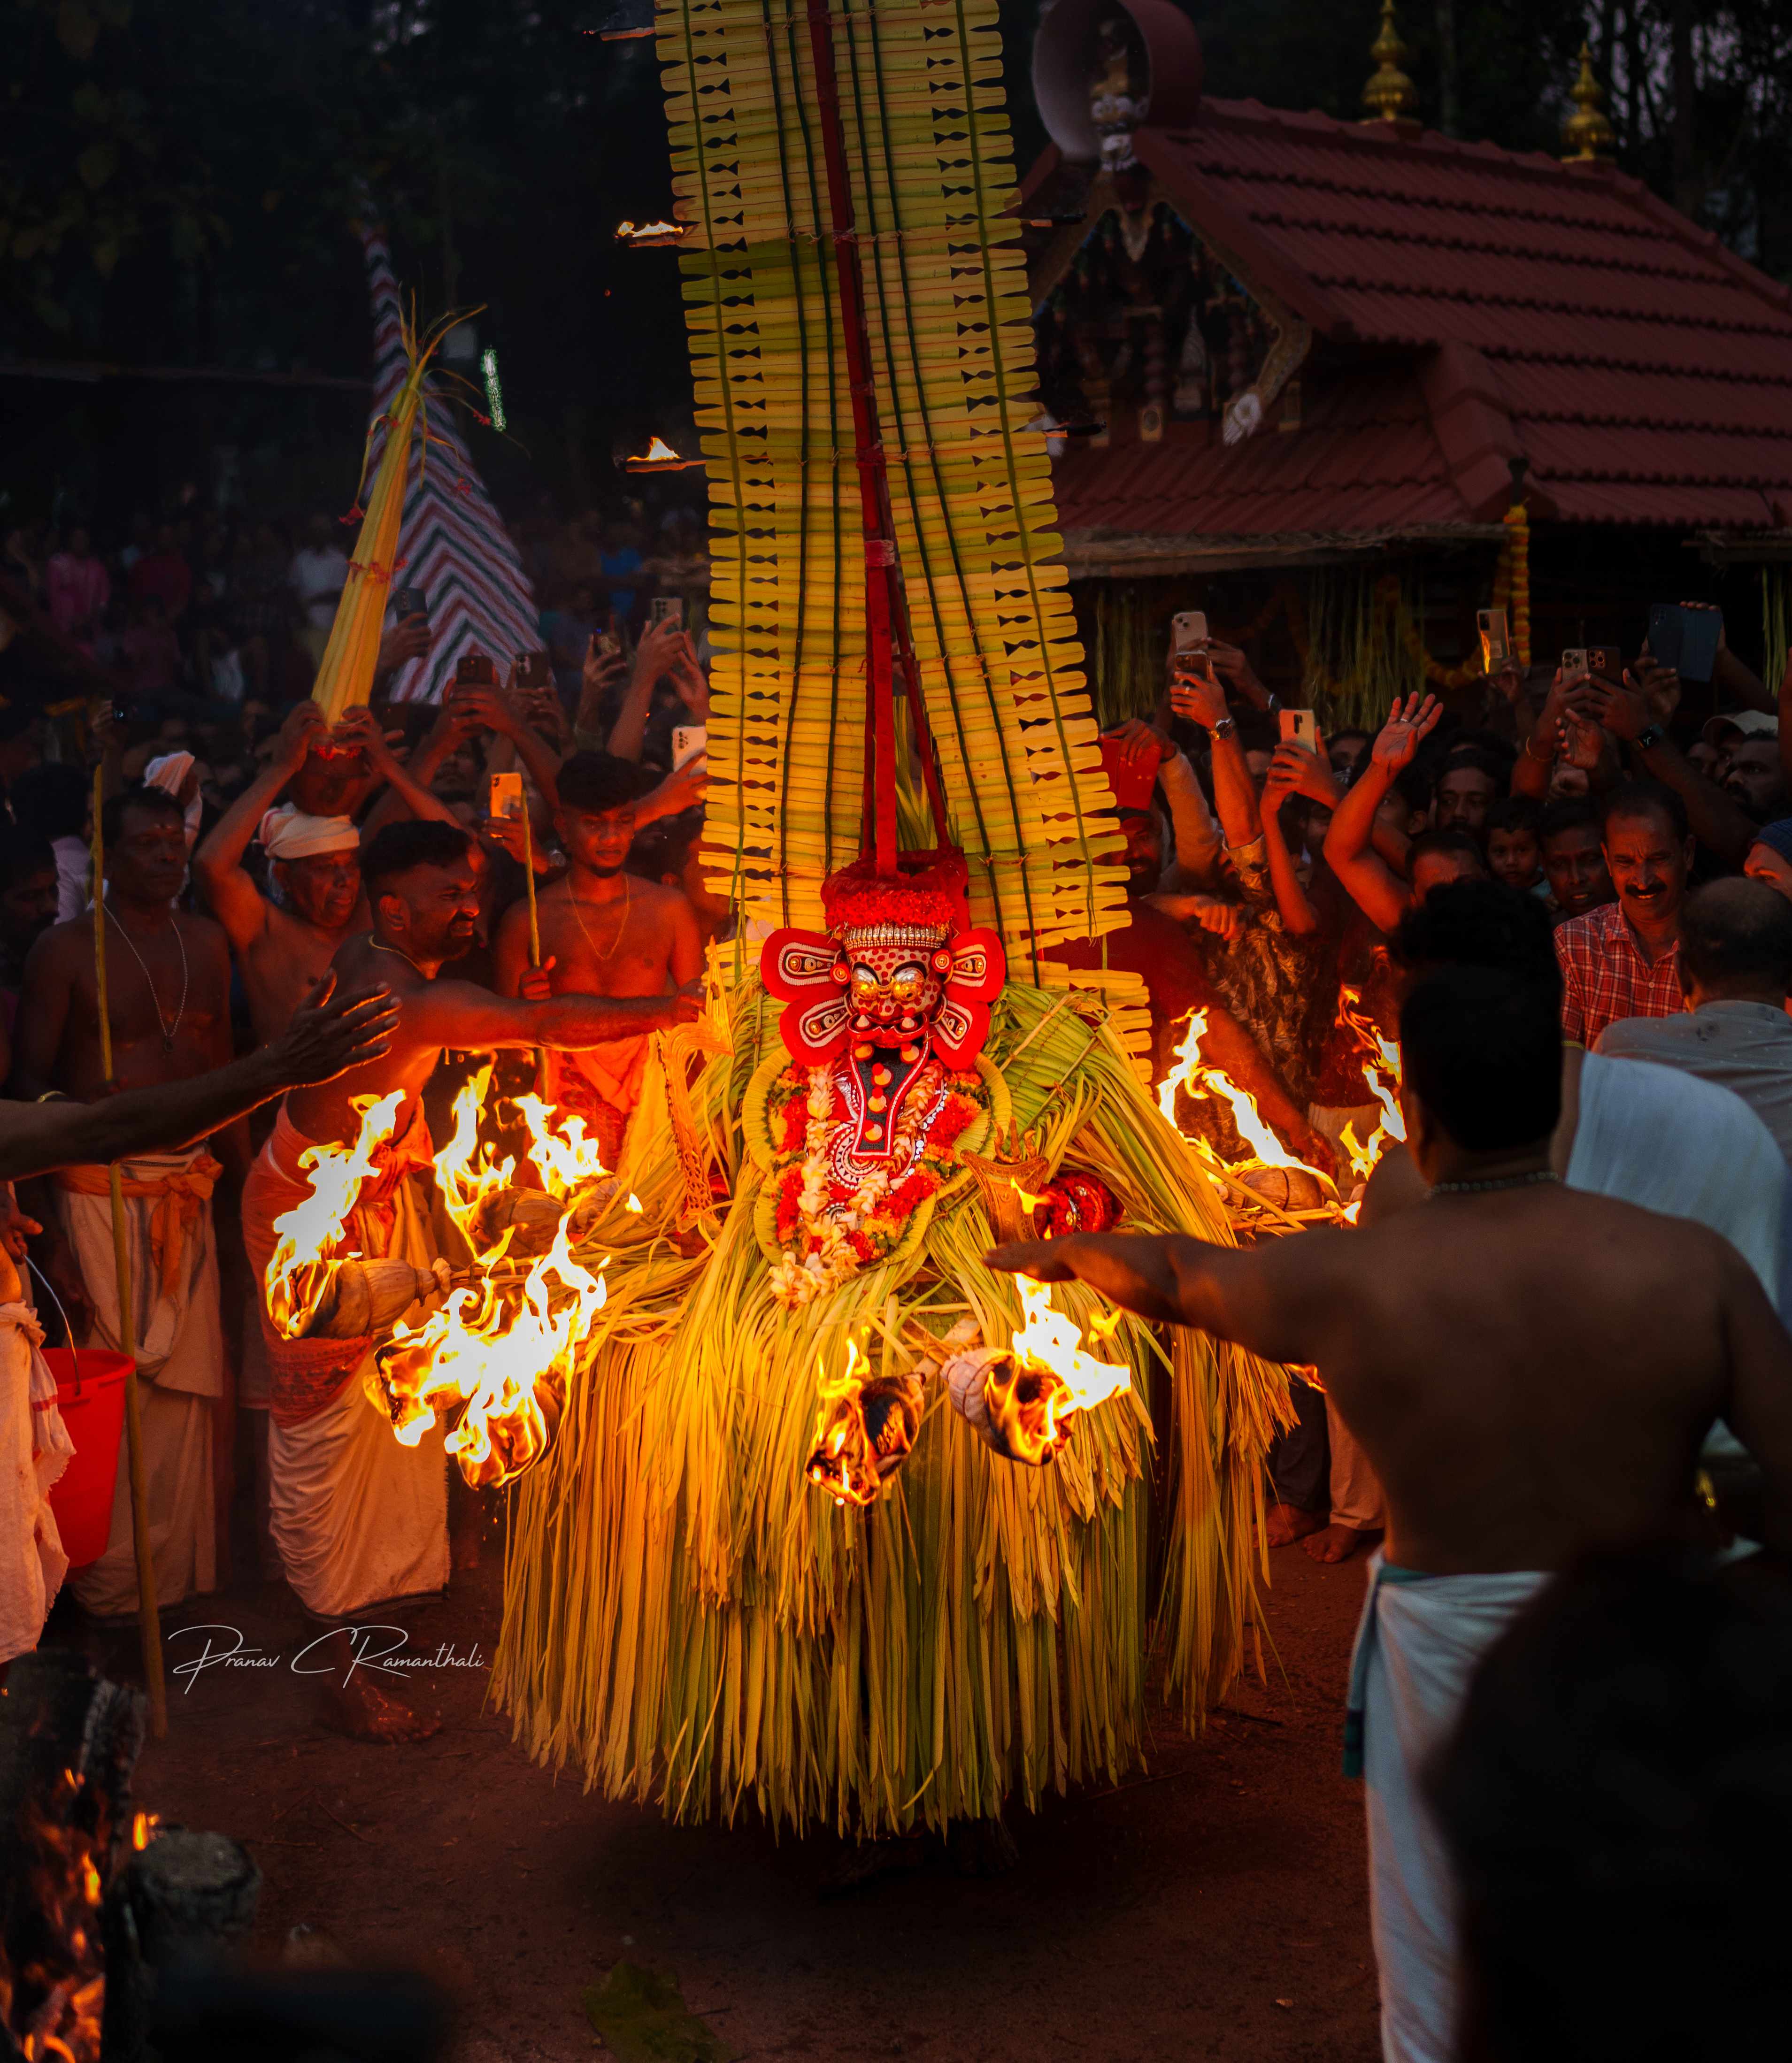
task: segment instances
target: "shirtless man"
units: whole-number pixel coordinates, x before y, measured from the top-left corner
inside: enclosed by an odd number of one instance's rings
[[[115,1086],[139,1090],[186,1082],[231,1062],[230,956],[218,924],[174,907],[186,879],[187,850],[182,806],[165,790],[136,788],[105,804],[107,967],[114,1081],[104,1080],[100,1052],[93,924],[89,916],[50,927],[28,955],[14,1037],[14,1091],[26,1101],[53,1090],[83,1102],[97,1101]],[[215,1586],[214,1415],[227,1388],[211,1193],[223,1168],[201,1144],[182,1152],[143,1156],[123,1164],[134,1305],[132,1333],[143,1391],[142,1422],[158,1600],[166,1608]],[[87,1321],[91,1344],[115,1351],[120,1337],[107,1173],[103,1165],[65,1167],[52,1178],[53,1197],[31,1211],[46,1227],[46,1270],[74,1321]],[[82,1605],[99,1617],[126,1617],[138,1603],[127,1483],[122,1470],[107,1551],[71,1579]],[[241,1120],[215,1136],[224,1153],[246,1162],[246,1130]]]
[[[703,943],[696,914],[681,891],[622,871],[637,826],[635,802],[652,783],[635,766],[605,754],[575,754],[559,770],[554,823],[568,860],[568,871],[538,900],[542,967],[553,994],[626,998],[659,997],[695,979],[703,969]],[[559,1107],[584,1119],[608,1167],[617,1166],[628,1120],[638,1100],[650,1040],[644,1033],[584,1051],[553,1052],[547,1056],[546,1096]],[[500,925],[496,950],[497,985],[505,996],[519,996],[530,968],[527,906],[513,903]]]
[[[437,979],[440,968],[465,951],[477,921],[478,886],[473,840],[455,826],[415,821],[386,826],[362,856],[373,927],[338,949],[336,971],[348,987],[384,983],[400,1007],[389,1050],[381,1060],[290,1095],[244,1189],[244,1233],[256,1280],[263,1282],[275,1248],[274,1220],[304,1200],[312,1185],[299,1160],[310,1144],[351,1140],[360,1129],[354,1101],[402,1092],[393,1129],[352,1216],[344,1248],[428,1268],[434,1257],[425,1175],[433,1158],[419,1098],[444,1049],[582,1049],[694,1018],[699,999],[687,991],[611,1000],[571,994],[535,1002],[504,999],[468,983]],[[441,1591],[449,1576],[445,1436],[438,1426],[413,1448],[399,1445],[385,1412],[368,1401],[363,1380],[373,1369],[373,1339],[283,1341],[264,1320],[273,1366],[270,1448],[272,1528],[289,1584],[313,1618],[340,1626],[373,1606]],[[434,1729],[364,1667],[329,1687],[333,1723],[366,1739],[416,1739]],[[421,1305],[405,1315],[420,1323]]]
[[[1198,1325],[1274,1361],[1318,1365],[1384,1485],[1388,1514],[1385,1555],[1376,1555],[1353,1669],[1347,1745],[1367,1775],[1374,1930],[1382,1981],[1383,2052],[1391,2063],[1447,2063],[1456,2053],[1454,1896],[1440,1838],[1422,1791],[1425,1759],[1451,1730],[1479,1658],[1549,1576],[1586,1550],[1699,1530],[1696,1475],[1702,1442],[1720,1416],[1734,1425],[1762,1470],[1769,1544],[1792,1550],[1792,1345],[1753,1273],[1728,1242],[1705,1228],[1563,1186],[1548,1160],[1560,1100],[1560,1034],[1549,988],[1492,969],[1456,967],[1424,978],[1407,996],[1400,1017],[1409,1144],[1430,1201],[1363,1229],[1319,1231],[1240,1253],[1183,1237],[1084,1236],[998,1248],[990,1265],[1050,1281],[1079,1278],[1151,1320]]]
[[[369,923],[360,882],[360,849],[364,834],[347,816],[315,817],[274,806],[304,766],[312,746],[331,735],[320,706],[307,699],[289,711],[269,766],[237,799],[194,853],[193,870],[239,963],[256,1036],[263,1042],[278,1036],[308,988],[328,967],[343,939]],[[368,819],[368,837],[394,806],[419,817],[449,820],[449,811],[398,764],[370,711],[351,711],[335,729],[335,742],[362,749],[372,772],[389,784],[391,793]],[[258,834],[268,854],[275,900],[264,895],[242,866],[244,854]]]

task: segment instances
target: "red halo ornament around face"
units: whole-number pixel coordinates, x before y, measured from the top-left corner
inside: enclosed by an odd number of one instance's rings
[[[939,969],[944,997],[929,1028],[932,1046],[950,1066],[971,1067],[988,1035],[989,1007],[1005,981],[1005,954],[997,934],[969,926],[966,891],[968,870],[961,854],[948,851],[904,854],[898,879],[879,878],[869,860],[861,860],[831,876],[823,889],[828,933],[788,928],[771,933],[762,947],[761,975],[767,991],[786,1005],[780,1019],[780,1036],[794,1060],[814,1066],[843,1052],[851,1036],[851,1007],[835,972],[837,964],[856,933],[881,943],[913,941],[917,958],[930,965],[936,952],[949,955],[948,967]]]

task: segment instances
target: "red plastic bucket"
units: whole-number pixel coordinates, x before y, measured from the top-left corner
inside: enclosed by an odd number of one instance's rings
[[[124,1377],[134,1365],[131,1358],[115,1351],[57,1348],[45,1350],[45,1357],[56,1378],[58,1407],[75,1451],[49,1496],[64,1550],[72,1567],[90,1564],[103,1554],[110,1533],[124,1414]]]

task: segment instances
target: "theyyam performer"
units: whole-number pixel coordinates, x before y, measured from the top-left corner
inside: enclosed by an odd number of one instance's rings
[[[619,1000],[473,1001],[438,982],[440,914],[470,891],[445,854],[363,858],[375,931],[337,956],[345,978],[383,955],[401,1018],[389,1060],[288,1108],[252,1186],[251,1240],[288,1365],[327,1370],[275,1394],[276,1527],[296,1587],[320,1615],[441,1578],[441,1442],[478,1482],[516,1477],[495,1691],[533,1753],[682,1819],[739,1814],[864,1837],[973,1822],[998,1853],[1004,1802],[1124,1771],[1142,1743],[1148,1651],[1189,1715],[1221,1695],[1243,1661],[1266,1443],[1288,1410],[1282,1369],[1192,1332],[1159,1337],[1081,1292],[1025,1297],[981,1258],[995,1236],[1112,1228],[1230,1237],[1207,1176],[1146,1087],[1144,983],[1052,958],[1125,922],[1125,865],[1081,670],[1035,400],[992,0],[861,0],[807,12],[775,0],[661,13],[693,368],[713,505],[709,878],[745,917],[743,943],[711,950],[703,1018],[677,1024],[681,958],[629,979],[601,963],[629,922],[607,872],[627,794],[598,767],[560,797],[584,842],[551,935],[579,968],[522,972],[519,919],[505,941],[513,985],[614,984]],[[353,1213],[359,1185],[415,1140],[415,1095],[441,1046],[593,1048],[634,1032],[618,1166],[525,1108],[539,1192],[522,1204],[477,1137],[477,1083],[434,1168],[470,1256],[431,1258]],[[332,1181],[349,1200],[319,1232],[319,1200]]]
[[[713,511],[708,871],[756,944],[715,950],[705,1019],[655,1039],[617,1176],[638,1208],[577,1247],[605,1283],[551,1445],[518,1486],[495,1689],[534,1753],[680,1818],[763,1816],[863,1836],[998,1819],[1005,1800],[1122,1771],[1142,1742],[1148,1645],[1157,1638],[1170,1695],[1191,1714],[1222,1692],[1242,1662],[1264,1448],[1286,1407],[1282,1371],[1191,1333],[1163,1341],[1077,1292],[1029,1306],[980,1259],[993,1234],[1039,1225],[1230,1233],[1204,1174],[1144,1087],[1142,984],[1053,966],[1051,949],[1123,923],[1125,867],[1082,678],[1037,412],[993,3],[856,0],[807,12],[782,0],[660,11],[690,342]],[[1161,1578],[1148,1583],[1154,1394],[1169,1433]]]

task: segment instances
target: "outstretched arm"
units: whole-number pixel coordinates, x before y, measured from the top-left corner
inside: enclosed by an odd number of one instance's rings
[[[1685,803],[1689,827],[1701,844],[1729,866],[1739,867],[1760,829],[1729,794],[1699,773],[1665,732],[1645,749],[1638,742],[1649,729],[1661,730],[1633,678],[1627,670],[1622,686],[1601,677],[1591,681],[1589,699],[1601,723],[1612,735],[1629,744],[1646,773],[1679,794]]]
[[[387,786],[361,824],[363,847],[385,822],[399,820],[405,811],[413,818],[454,823],[457,821],[445,803],[414,779],[398,761],[387,742],[379,720],[369,709],[360,708],[348,712],[335,727],[338,742],[362,750],[371,772]]]
[[[1387,722],[1374,742],[1369,762],[1339,802],[1325,839],[1323,855],[1344,887],[1377,929],[1390,933],[1397,925],[1408,901],[1407,888],[1371,847],[1375,813],[1400,772],[1412,762],[1420,742],[1436,726],[1443,712],[1434,697],[1414,694],[1403,701],[1395,697]]]
[[[256,1107],[294,1086],[323,1082],[385,1053],[397,1020],[397,1006],[385,990],[332,999],[336,977],[332,972],[321,978],[279,1040],[203,1075],[84,1104],[62,1101],[0,1105],[0,1180],[14,1180],[65,1166],[108,1162],[142,1152],[176,1150],[219,1130]]]
[[[439,979],[404,995],[404,1031],[407,1044],[477,1051],[544,1047],[557,1050],[586,1050],[695,1019],[701,1011],[702,996],[689,989],[653,997],[615,999],[568,994],[538,1002],[507,999],[469,983]]]
[[[1246,1253],[1179,1235],[1077,1234],[1049,1241],[1011,1242],[986,1255],[986,1265],[1046,1282],[1081,1279],[1117,1304],[1154,1321],[1194,1325],[1270,1359],[1303,1365],[1323,1364],[1332,1327],[1327,1313],[1339,1301],[1332,1295],[1333,1257],[1343,1233],[1313,1232]]]
[[[296,704],[283,723],[276,750],[267,770],[249,785],[195,850],[192,868],[234,952],[241,954],[259,939],[267,925],[268,905],[242,866],[243,857],[262,818],[304,765],[312,742],[328,736],[321,706],[308,699]]]

